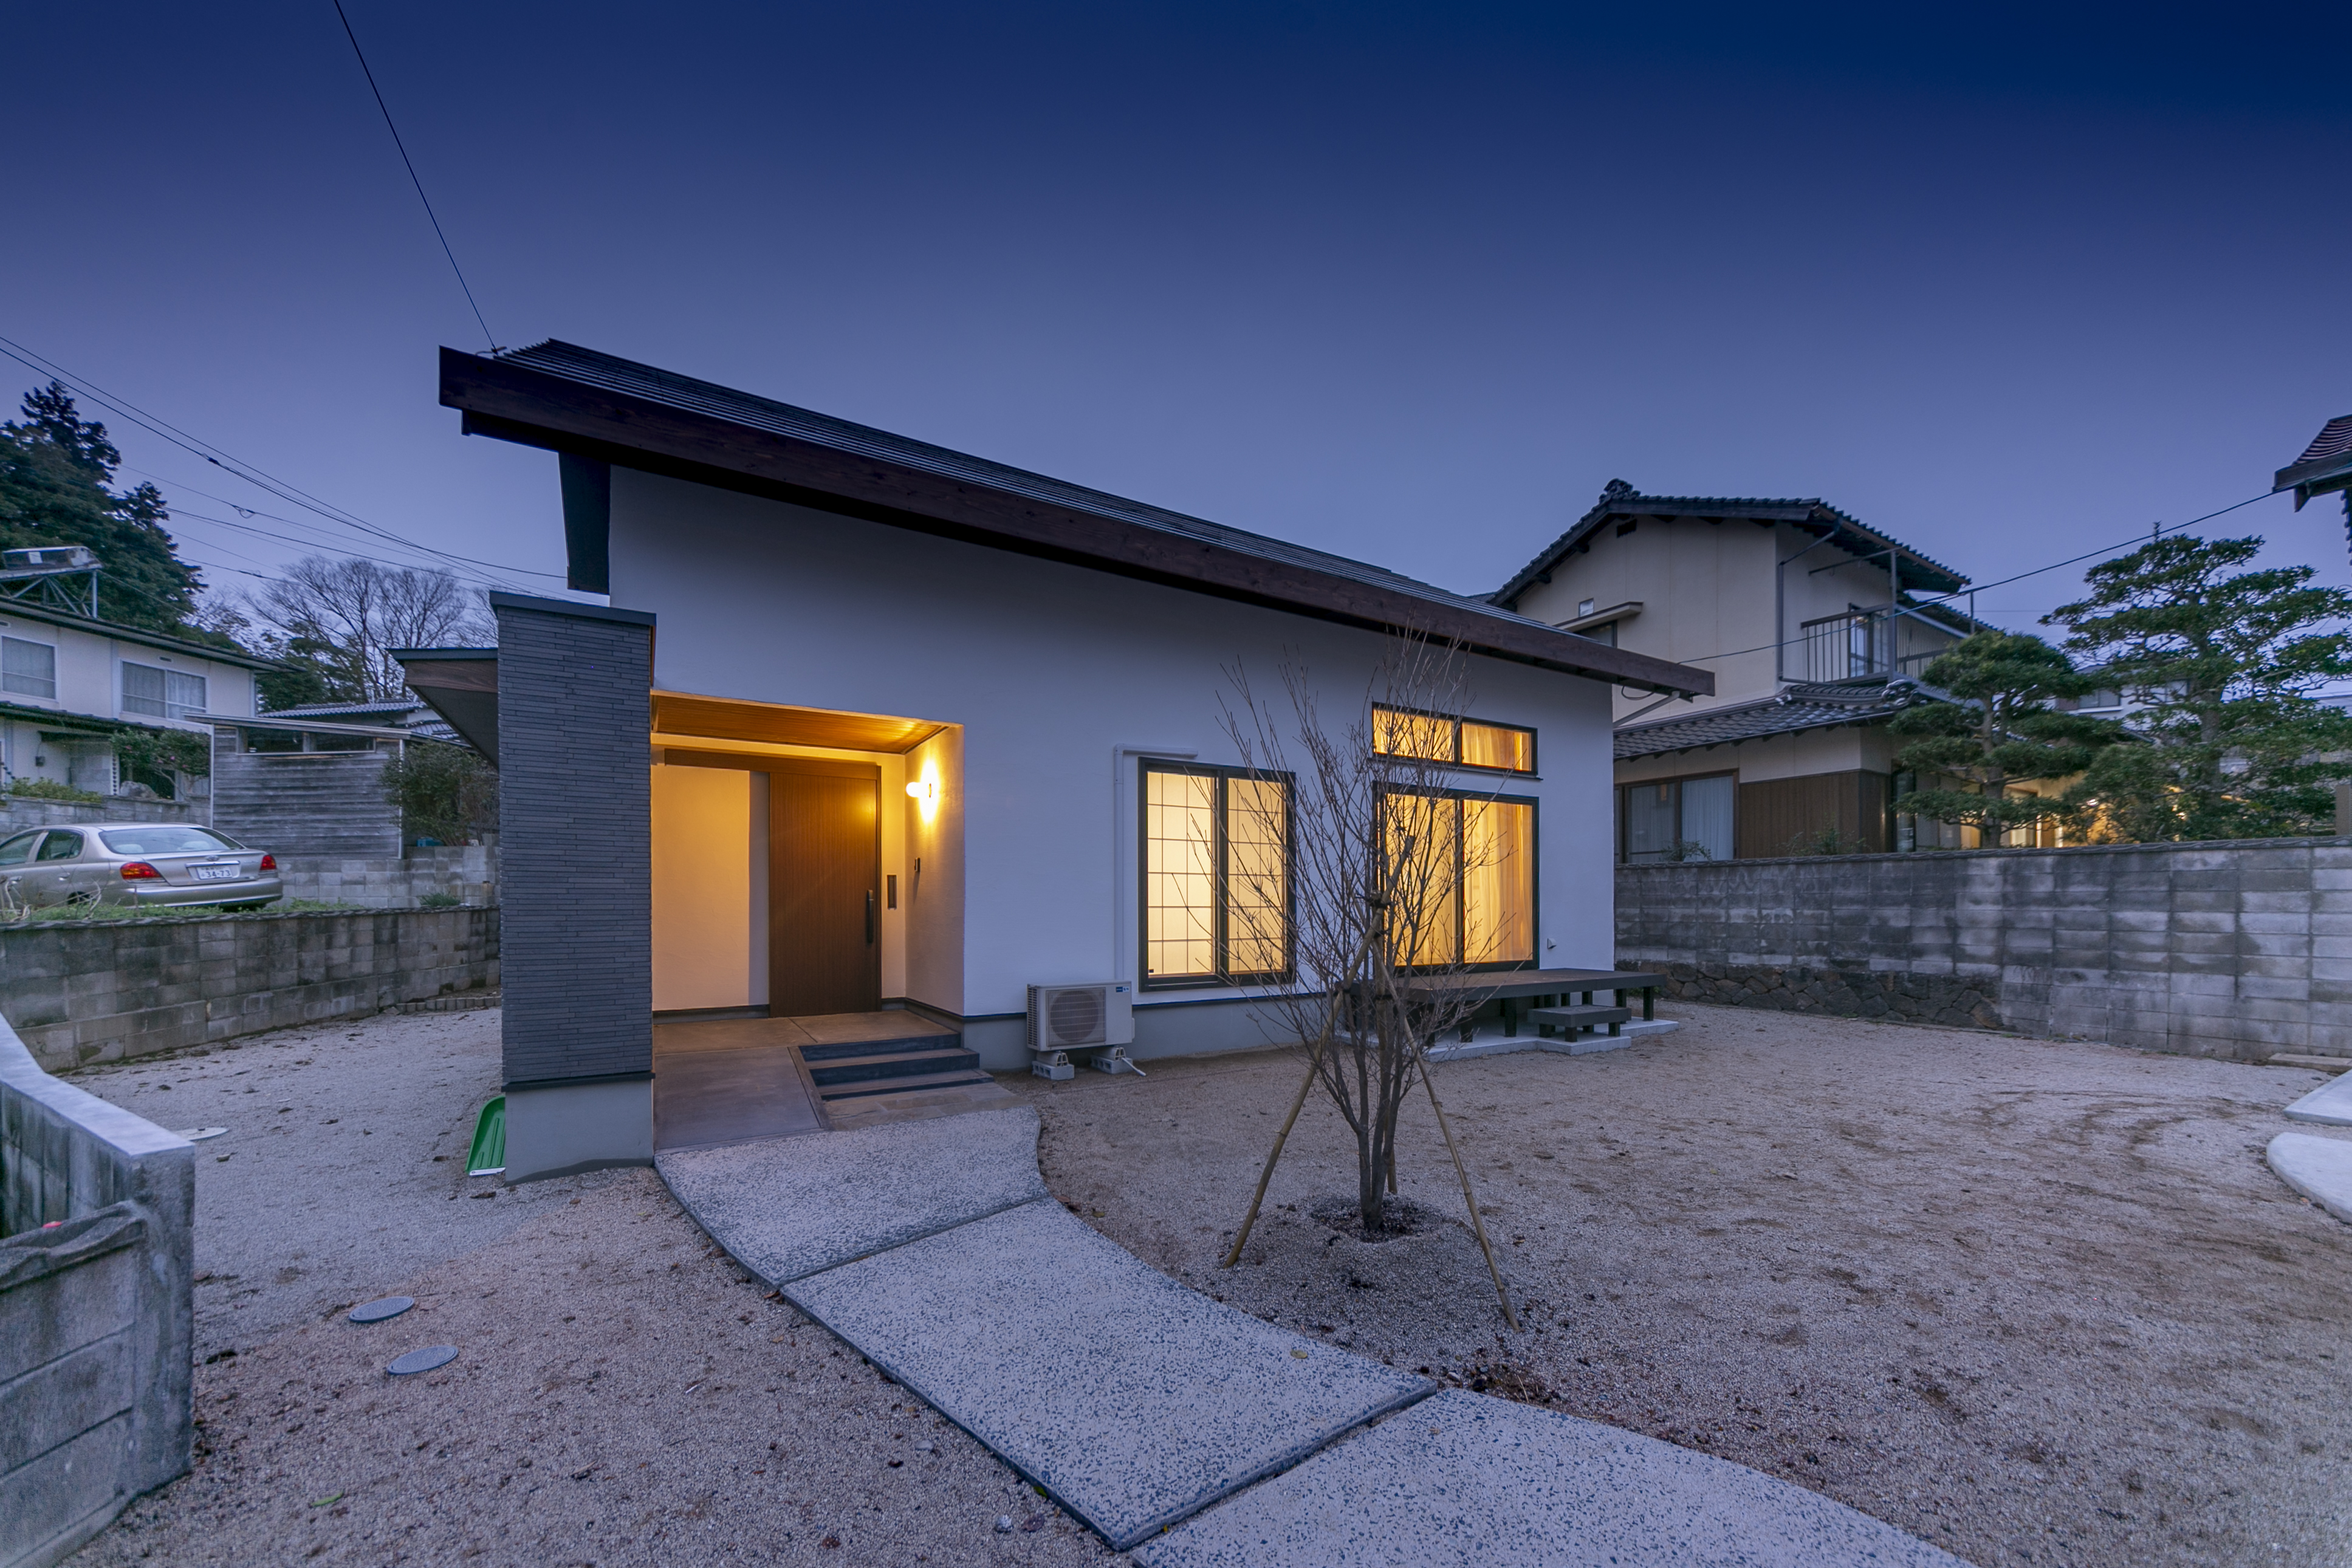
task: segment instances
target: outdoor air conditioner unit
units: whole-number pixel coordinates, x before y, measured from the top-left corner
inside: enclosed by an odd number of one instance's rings
[[[1033,986],[1027,987],[1027,1040],[1030,1051],[1040,1052],[1090,1050],[1132,1042],[1132,985],[1125,981],[1063,986]]]

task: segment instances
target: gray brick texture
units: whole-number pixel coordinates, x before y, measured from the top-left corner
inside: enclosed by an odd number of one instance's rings
[[[504,1075],[508,1083],[545,1082],[650,1072],[652,1059],[650,949],[650,762],[651,627],[500,602],[496,611],[499,626],[500,873]]]

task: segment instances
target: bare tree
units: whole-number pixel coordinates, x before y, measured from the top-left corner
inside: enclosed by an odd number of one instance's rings
[[[447,571],[390,567],[364,559],[311,555],[293,563],[253,597],[253,610],[278,632],[286,643],[308,652],[328,675],[330,685],[366,701],[396,699],[406,689],[403,671],[388,653],[394,648],[462,645],[495,640],[495,632],[481,591],[467,588]]]
[[[1276,850],[1234,859],[1227,915],[1261,949],[1289,944],[1293,982],[1261,989],[1260,1013],[1279,1039],[1296,1041],[1307,1061],[1225,1266],[1239,1259],[1279,1156],[1307,1095],[1319,1086],[1355,1137],[1359,1164],[1357,1225],[1367,1239],[1387,1233],[1402,1218],[1392,1202],[1400,1113],[1417,1083],[1425,1092],[1452,1159],[1508,1322],[1517,1325],[1465,1166],[1427,1071],[1426,1048],[1438,1038],[1466,1026],[1488,995],[1471,977],[1474,967],[1533,947],[1533,933],[1503,930],[1474,892],[1501,875],[1527,873],[1517,845],[1496,820],[1496,802],[1458,789],[1459,717],[1471,706],[1461,650],[1409,633],[1393,639],[1360,706],[1336,732],[1325,723],[1309,672],[1286,662],[1279,703],[1261,699],[1240,669],[1230,674],[1239,708],[1226,705],[1223,726],[1255,779],[1290,780],[1290,789],[1236,792],[1234,838]]]

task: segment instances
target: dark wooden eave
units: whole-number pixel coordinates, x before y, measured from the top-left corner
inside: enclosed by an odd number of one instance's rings
[[[863,450],[782,434],[709,412],[518,363],[444,348],[440,402],[462,412],[464,431],[947,538],[1380,632],[1408,632],[1454,642],[1477,653],[1660,693],[1712,695],[1713,673],[1597,643],[1457,596],[1415,592],[1374,570],[1358,575],[1248,547],[1252,536],[1156,527]]]
[[[499,758],[498,650],[494,648],[394,649],[391,655],[402,665],[406,685],[495,766]]]

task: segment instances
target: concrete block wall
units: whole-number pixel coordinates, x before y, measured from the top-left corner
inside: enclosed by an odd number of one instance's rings
[[[0,1209],[0,1568],[49,1568],[102,1530],[130,1499],[186,1472],[191,1458],[194,1148],[183,1139],[43,1072],[16,1035],[0,1021],[0,1162],[5,1162],[5,1209]]]
[[[58,922],[0,927],[0,999],[40,1065],[58,1071],[95,1060],[118,1060],[330,1018],[368,1016],[394,1004],[499,985],[499,912],[494,906],[343,914],[257,914],[117,922]]]
[[[499,902],[497,850],[492,844],[410,850],[402,857],[348,859],[279,856],[280,873],[289,899],[355,904],[372,908],[415,908],[427,894],[453,897],[467,904],[495,904]]]
[[[2324,839],[1920,853],[1621,866],[1616,873],[1617,962],[1665,970],[1671,993],[1697,1000],[1981,1027],[2256,1061],[2278,1051],[2352,1056],[2352,841]]]

